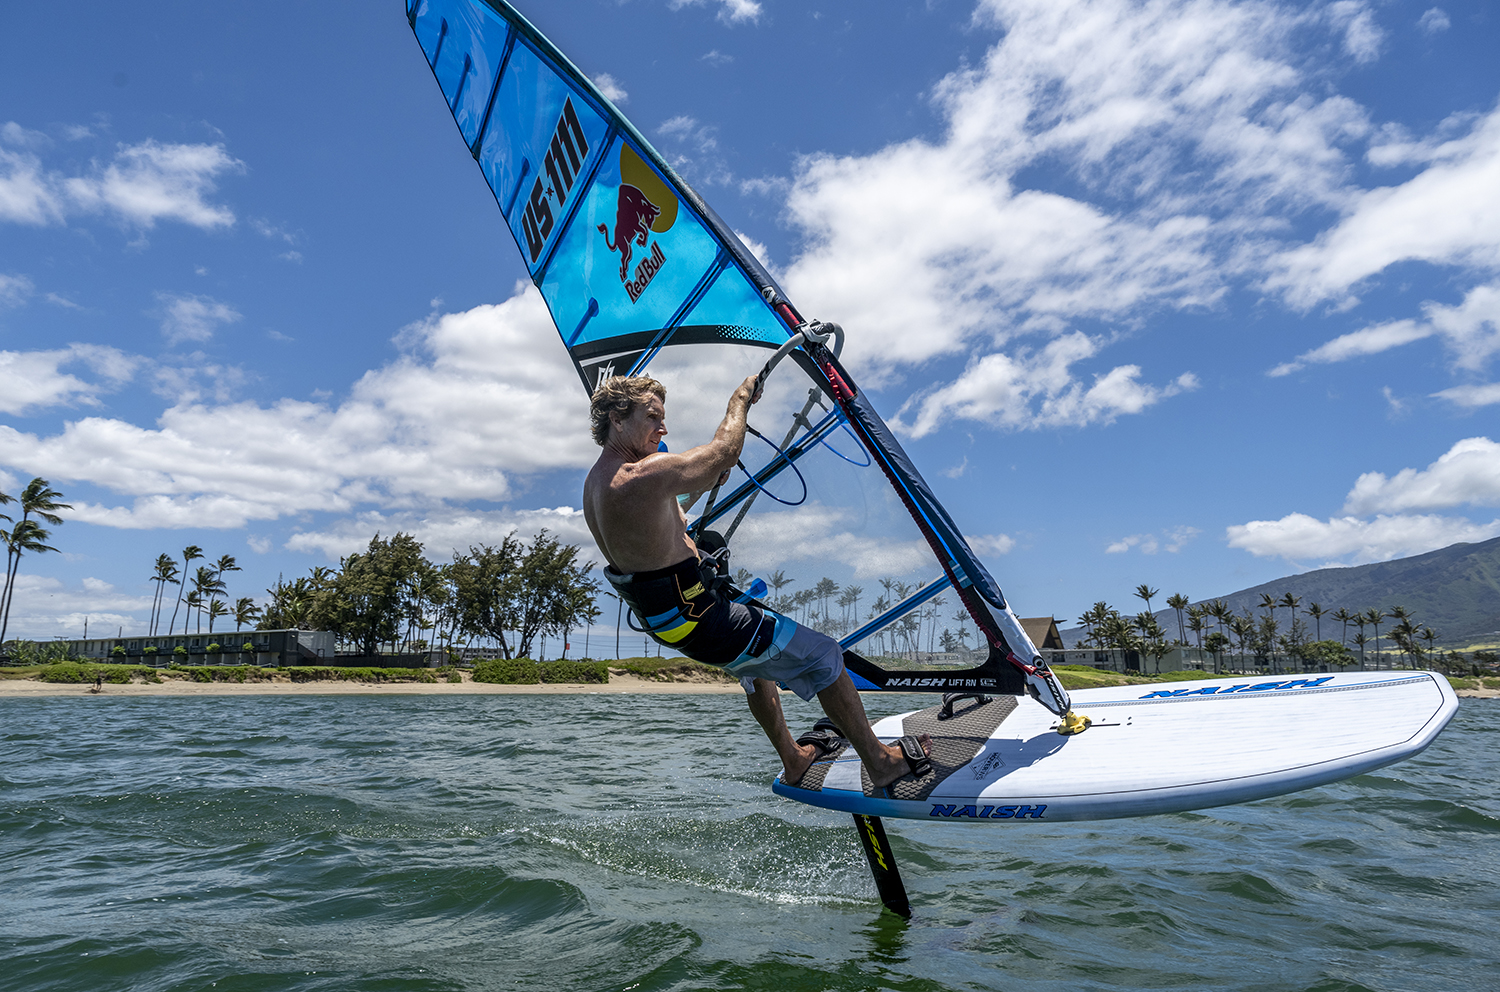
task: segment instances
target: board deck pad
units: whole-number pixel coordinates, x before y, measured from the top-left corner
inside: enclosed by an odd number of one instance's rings
[[[815,760],[804,774],[797,787],[801,789],[816,791],[820,790],[827,774],[837,760],[849,747],[848,742],[843,741],[835,750]]]
[[[932,770],[920,778],[908,774],[888,785],[889,794],[900,801],[924,801],[941,782],[970,762],[986,744],[993,733],[1016,708],[1017,696],[987,696],[984,702],[972,698],[957,701],[948,717],[942,717],[943,706],[931,707],[902,717],[903,735],[930,736]],[[873,785],[867,771],[861,766],[862,794],[873,797],[884,793]]]
[[[958,701],[954,718],[940,721],[938,706],[875,720],[875,736],[888,743],[910,733],[932,737],[934,771],[918,779],[908,776],[877,794],[852,747],[825,758],[795,787],[776,779],[772,788],[778,795],[816,806],[870,816],[1013,823],[1017,820],[1069,821],[1169,813],[1256,800],[1333,782],[1403,760],[1423,750],[1456,713],[1457,699],[1445,677],[1421,670],[1210,679],[1081,690],[1074,693],[1074,710],[1092,720],[1090,730],[1068,738],[1056,733],[1058,718],[1029,697],[999,696],[988,704]]]

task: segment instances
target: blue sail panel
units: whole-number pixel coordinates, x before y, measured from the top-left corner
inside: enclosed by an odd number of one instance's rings
[[[591,83],[503,0],[408,0],[409,19],[464,139],[470,146],[586,388],[591,391],[604,376],[642,371],[662,347],[730,341],[775,349],[789,337],[787,323],[766,300],[780,295],[762,267]]]
[[[467,145],[473,147],[480,131],[511,31],[510,25],[488,8],[468,4],[445,6],[419,4],[411,13],[413,28]]]

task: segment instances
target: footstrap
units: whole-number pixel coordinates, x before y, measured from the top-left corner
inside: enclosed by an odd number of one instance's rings
[[[924,749],[918,737],[913,735],[908,735],[900,738],[896,741],[909,767],[911,775],[919,779],[932,771],[932,764],[931,759]]]

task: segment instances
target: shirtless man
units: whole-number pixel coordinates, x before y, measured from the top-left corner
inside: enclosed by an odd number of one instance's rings
[[[620,376],[605,380],[593,396],[591,411],[593,437],[604,450],[586,479],[583,497],[585,519],[608,564],[605,574],[654,639],[698,661],[723,666],[740,677],[752,712],[784,764],[784,781],[795,785],[823,750],[815,744],[794,742],[784,719],[777,682],[784,683],[806,701],[816,696],[827,714],[853,746],[876,787],[886,786],[907,774],[924,772],[931,741],[905,737],[895,745],[883,745],[872,732],[859,695],[843,665],[841,647],[829,637],[755,605],[725,582],[713,580],[713,564],[700,564],[697,546],[687,533],[685,511],[735,466],[744,443],[748,407],[759,399],[754,376],[747,378],[733,395],[711,442],[676,455],[657,450],[665,434],[665,388],[653,378]]]

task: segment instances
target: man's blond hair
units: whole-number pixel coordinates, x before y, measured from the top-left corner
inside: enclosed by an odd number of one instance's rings
[[[593,438],[598,445],[604,446],[608,438],[611,414],[617,413],[623,418],[628,418],[638,404],[646,403],[653,394],[664,403],[666,399],[666,388],[662,383],[648,376],[613,376],[603,381],[592,396],[590,413]]]

